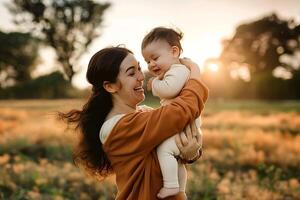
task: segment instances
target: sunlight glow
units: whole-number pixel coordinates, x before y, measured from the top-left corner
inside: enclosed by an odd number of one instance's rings
[[[198,64],[203,72],[210,72],[213,76],[221,74],[223,67],[216,62],[207,65],[206,60],[212,58],[218,58],[222,51],[224,39],[230,39],[233,35],[237,26],[248,21],[255,20],[271,12],[275,12],[282,16],[291,17],[298,21],[300,20],[299,9],[299,0],[284,0],[286,1],[275,0],[276,4],[271,0],[264,1],[258,0],[249,0],[246,5],[243,1],[228,0],[226,1],[202,1],[196,0],[186,1],[171,1],[173,0],[159,1],[154,1],[160,4],[159,9],[148,9],[153,5],[153,1],[139,0],[130,0],[126,1],[114,0],[110,0],[112,5],[108,12],[104,16],[105,19],[102,25],[101,36],[93,41],[87,49],[85,53],[76,65],[78,65],[72,82],[76,87],[81,89],[86,88],[90,85],[86,79],[86,72],[89,60],[94,53],[105,47],[125,44],[127,48],[133,51],[143,70],[147,70],[147,66],[141,54],[141,43],[144,36],[153,28],[159,26],[163,26],[180,29],[184,35],[182,42],[183,52],[182,57],[188,57]],[[55,53],[45,53],[41,56],[43,60],[32,74],[35,77],[53,72],[51,71],[61,70],[60,64],[55,61]],[[0,28],[6,32],[18,30],[13,24],[13,17],[6,7],[11,0],[0,0]],[[292,59],[284,55],[281,59],[292,65],[295,69],[299,68],[300,53]],[[235,76],[249,80],[249,76],[248,72],[242,70],[233,73]],[[181,11],[188,11],[188,15]],[[296,42],[289,45],[295,46]],[[277,51],[282,52],[280,48]]]
[[[212,63],[208,64],[208,69],[212,72],[218,72],[219,68],[219,66],[215,63]]]
[[[247,65],[240,65],[240,67],[236,67],[236,68],[230,71],[230,74],[232,78],[237,79],[241,79],[247,82],[251,80],[250,72],[249,71],[249,67],[248,69]]]

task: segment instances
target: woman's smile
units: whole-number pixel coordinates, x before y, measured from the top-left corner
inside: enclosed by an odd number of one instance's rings
[[[144,90],[142,86],[140,86],[133,89],[137,92],[140,92],[144,93]]]

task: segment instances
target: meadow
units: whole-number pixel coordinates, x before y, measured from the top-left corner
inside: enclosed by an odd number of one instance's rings
[[[193,164],[188,166],[189,175],[188,180],[187,193],[190,200],[239,200],[243,199],[256,200],[300,200],[300,102],[291,101],[279,102],[245,101],[216,101],[210,100],[207,105],[203,114],[204,152],[203,157]],[[66,125],[56,120],[55,111],[65,111],[71,108],[80,108],[84,100],[18,100],[14,101],[0,101],[0,199],[53,199],[57,200],[64,199],[92,199],[107,200],[114,199],[116,192],[113,176],[101,182],[85,176],[72,162],[71,151],[72,146],[76,140],[76,134],[68,130]],[[157,106],[157,102],[147,102],[147,104]]]

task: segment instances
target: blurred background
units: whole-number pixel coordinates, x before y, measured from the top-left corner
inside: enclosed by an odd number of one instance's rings
[[[210,98],[203,113],[204,157],[189,167],[189,177],[187,192],[190,199],[284,199],[289,200],[300,199],[300,77],[300,0],[189,0],[185,1],[175,0],[129,0],[125,1],[117,0],[106,1],[90,0],[0,0],[0,167],[0,199],[115,199],[116,189],[113,176],[101,182],[88,178],[72,164],[71,148],[77,136],[56,118],[56,111],[66,111],[72,108],[80,109],[89,95],[90,89],[85,77],[88,61],[93,54],[104,47],[122,44],[133,51],[146,75],[147,80],[150,76],[140,51],[141,40],[155,26],[165,26],[181,30],[184,34],[182,42],[183,56],[190,57],[200,65],[202,78],[210,90]],[[159,100],[147,92],[145,104],[155,107],[159,106]]]

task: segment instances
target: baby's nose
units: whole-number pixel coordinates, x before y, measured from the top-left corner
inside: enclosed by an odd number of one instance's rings
[[[153,61],[151,61],[150,64],[151,67],[154,67],[155,66],[155,62]]]

